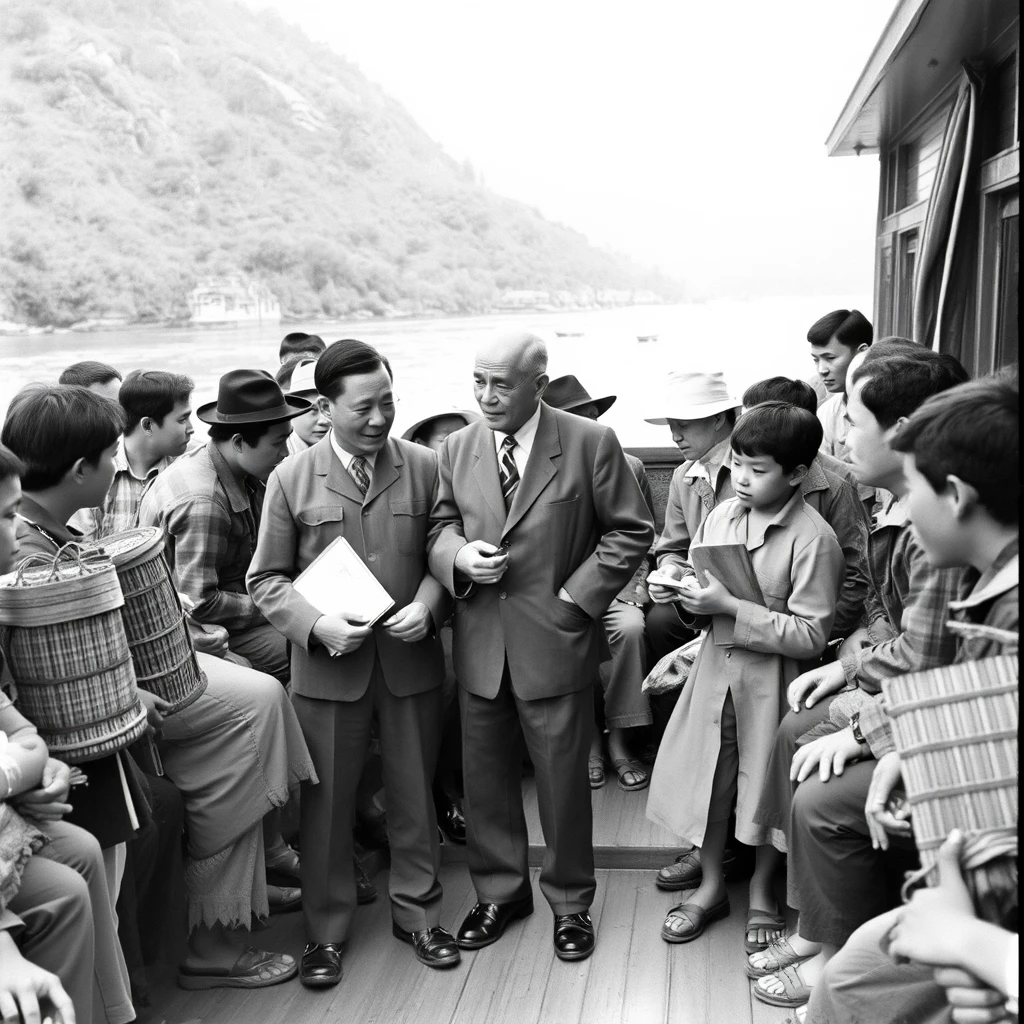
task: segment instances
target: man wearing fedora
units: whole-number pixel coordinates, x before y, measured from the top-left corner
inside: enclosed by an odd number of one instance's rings
[[[612,659],[601,664],[600,677],[604,700],[604,723],[608,733],[608,754],[620,788],[628,791],[643,790],[649,783],[649,774],[643,762],[633,756],[628,740],[629,730],[650,724],[653,720],[648,699],[641,690],[647,667],[644,607],[645,581],[648,565],[644,560],[601,618]],[[566,375],[550,381],[543,397],[544,402],[552,407],[595,421],[616,402],[617,395],[593,398],[574,375]],[[605,779],[601,732],[595,730],[588,765],[591,788],[600,788]],[[628,453],[624,453],[652,517],[655,513],[653,493],[642,460]]]
[[[445,669],[438,633],[451,608],[446,593],[428,571],[426,549],[429,517],[438,495],[437,457],[429,448],[389,437],[395,412],[390,366],[375,348],[351,338],[332,344],[317,362],[314,378],[321,407],[331,420],[332,430],[322,441],[284,461],[270,478],[258,546],[247,578],[249,592],[270,621],[292,642],[292,699],[316,767],[320,785],[304,787],[300,809],[303,897],[307,944],[300,965],[300,980],[312,987],[332,986],[342,978],[342,953],[352,927],[357,897],[353,865],[353,829],[357,788],[374,719],[379,727],[391,854],[390,894],[394,936],[411,945],[419,962],[433,968],[457,965],[461,956],[452,936],[440,926],[441,900],[439,839],[431,792],[441,728],[441,686]],[[293,588],[293,582],[332,542],[342,537],[393,599],[394,609],[376,624],[354,615],[324,614]]]
[[[200,407],[195,415],[210,426],[208,444],[183,455],[155,479],[140,505],[139,525],[160,527],[165,535],[165,553],[178,581],[178,589],[193,602],[192,616],[196,622],[220,625],[227,629],[229,648],[260,670],[288,683],[289,673],[286,639],[270,624],[245,590],[245,575],[255,550],[267,478],[276,465],[286,457],[292,419],[310,411],[309,401],[284,395],[274,378],[263,370],[240,369],[221,376],[217,400]]]
[[[430,567],[456,599],[453,644],[463,726],[469,863],[478,902],[464,919],[456,940],[463,949],[478,949],[497,941],[510,923],[533,912],[526,824],[522,802],[520,738],[524,738],[535,770],[540,818],[546,846],[539,885],[554,913],[554,954],[562,960],[582,960],[594,952],[595,934],[589,911],[595,892],[591,799],[586,767],[593,727],[593,690],[601,644],[600,618],[643,560],[653,538],[653,521],[612,430],[545,405],[541,398],[548,383],[546,347],[535,335],[518,333],[497,339],[477,352],[473,376],[474,393],[484,419],[447,437],[440,458],[440,499],[432,517]]]

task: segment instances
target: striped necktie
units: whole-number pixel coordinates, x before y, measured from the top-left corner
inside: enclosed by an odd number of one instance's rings
[[[514,435],[507,435],[502,442],[499,463],[499,471],[502,493],[506,509],[509,510],[520,481],[520,476],[512,453],[517,443]]]
[[[357,456],[352,459],[349,466],[349,471],[361,493],[365,497],[370,484],[370,478],[366,469],[367,464],[365,458]]]

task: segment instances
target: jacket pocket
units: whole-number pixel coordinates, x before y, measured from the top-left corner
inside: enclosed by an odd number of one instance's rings
[[[327,523],[335,523],[343,521],[345,511],[339,506],[318,506],[300,510],[297,517],[299,522],[307,526],[318,526]]]
[[[421,554],[425,551],[426,543],[427,519],[430,502],[426,499],[393,499],[390,504],[397,547],[403,554]]]
[[[580,499],[578,494],[570,498],[547,503],[537,506],[537,511],[543,514],[572,513],[576,511],[580,508]]]

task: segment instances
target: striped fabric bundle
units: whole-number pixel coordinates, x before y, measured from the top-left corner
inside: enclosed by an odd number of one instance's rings
[[[884,688],[907,795],[913,809],[913,831],[923,867],[920,875],[932,880],[937,851],[954,827],[960,829],[965,837],[962,865],[979,914],[997,920],[1012,892],[1015,902],[1018,805],[1018,656],[1014,654],[955,664],[890,679]]]
[[[16,686],[16,706],[36,727],[54,755],[73,763],[97,759],[129,745],[144,734],[147,714],[139,699],[135,675],[120,612],[124,602],[116,573],[109,561],[83,558],[77,545],[69,545],[52,558],[33,556],[16,573],[0,578],[0,646]]]

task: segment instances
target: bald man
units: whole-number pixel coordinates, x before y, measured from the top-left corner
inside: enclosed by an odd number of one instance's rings
[[[533,913],[518,738],[522,731],[535,770],[540,815],[546,846],[539,886],[554,912],[554,950],[561,960],[582,960],[592,953],[596,937],[588,911],[595,893],[591,800],[587,763],[593,725],[592,688],[597,674],[602,616],[643,559],[654,537],[652,518],[613,431],[599,424],[549,407],[540,401],[548,382],[546,349],[539,337],[521,334],[499,339],[477,353],[473,391],[484,418],[449,436],[441,450],[439,498],[428,544],[430,570],[455,596],[453,654],[460,691],[469,864],[478,900],[458,931],[457,942],[462,949],[478,949],[498,940],[510,922]]]

